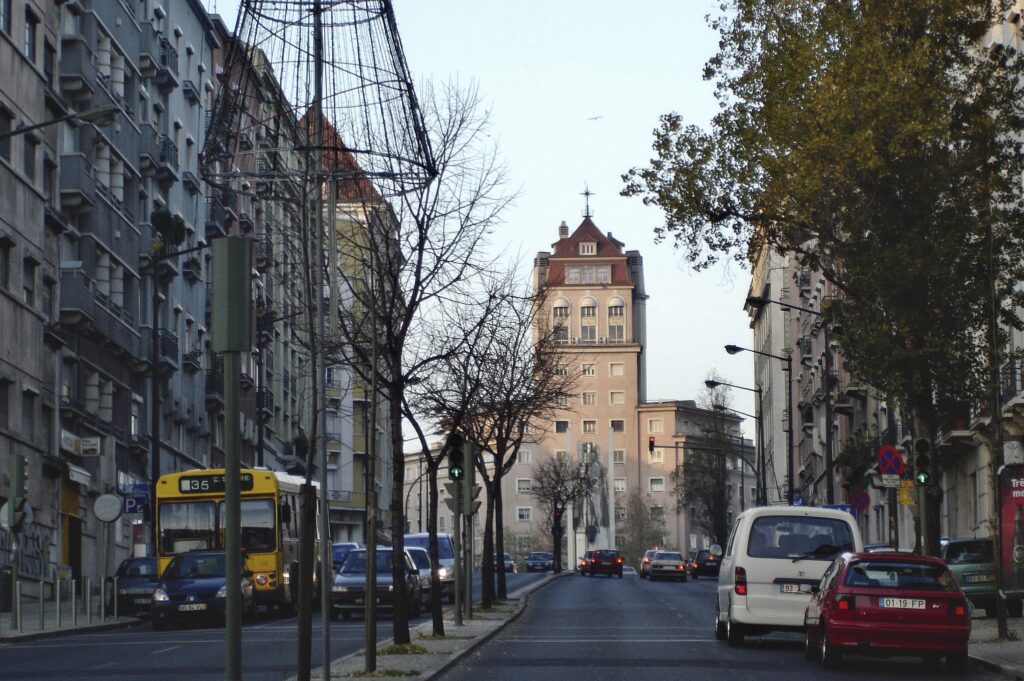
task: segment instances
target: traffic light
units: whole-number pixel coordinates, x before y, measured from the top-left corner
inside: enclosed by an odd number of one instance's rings
[[[448,468],[449,478],[454,481],[460,481],[465,477],[464,458],[464,441],[462,436],[458,433],[452,433],[448,440],[447,446]]]
[[[927,439],[921,438],[916,441],[914,445],[915,453],[915,480],[918,485],[924,486],[929,484],[931,475],[929,450],[930,452],[930,444]]]
[[[655,437],[650,435],[649,440],[649,453],[653,454],[653,453],[655,449]]]

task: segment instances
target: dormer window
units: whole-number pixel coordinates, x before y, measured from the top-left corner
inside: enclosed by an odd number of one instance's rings
[[[579,254],[583,256],[592,255],[596,255],[597,247],[596,242],[581,242],[579,245]]]

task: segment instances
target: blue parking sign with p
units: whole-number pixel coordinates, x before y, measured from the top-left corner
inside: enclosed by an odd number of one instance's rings
[[[129,495],[124,498],[124,514],[142,514],[148,503],[148,495]]]

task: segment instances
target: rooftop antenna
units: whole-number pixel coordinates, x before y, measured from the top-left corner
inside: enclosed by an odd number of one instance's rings
[[[592,213],[590,207],[589,200],[590,196],[595,194],[589,190],[589,186],[585,182],[585,191],[581,193],[585,198],[585,208],[583,214],[583,218],[592,218]]]

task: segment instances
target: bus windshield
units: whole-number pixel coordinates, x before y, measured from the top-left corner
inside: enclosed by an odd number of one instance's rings
[[[161,504],[159,518],[161,555],[171,555],[206,549],[223,549],[224,503],[208,501],[185,501],[181,502],[166,502]],[[268,552],[276,550],[274,503],[272,499],[244,499],[241,503],[241,548],[250,553]]]
[[[241,501],[241,548],[249,553],[273,551],[276,547],[274,537],[274,505],[272,499],[253,499]],[[221,517],[219,525],[223,527],[225,515],[223,501],[219,506]]]

